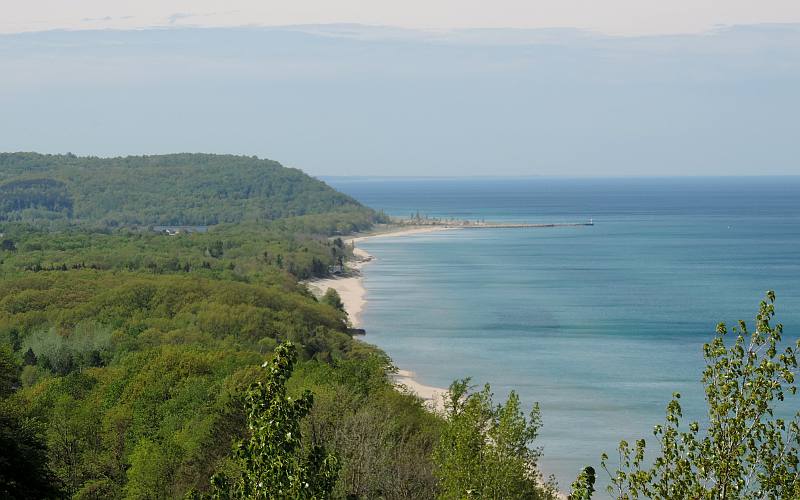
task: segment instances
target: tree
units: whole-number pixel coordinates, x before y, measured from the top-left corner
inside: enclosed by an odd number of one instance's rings
[[[60,479],[67,494],[72,495],[77,492],[85,481],[91,477],[96,467],[95,460],[100,450],[98,439],[100,428],[100,421],[96,412],[90,407],[82,405],[81,401],[66,394],[60,394],[55,400],[51,409],[46,433],[49,466]],[[87,382],[91,383],[88,378],[80,374],[62,378],[62,384],[74,391],[79,390]]]
[[[152,499],[165,498],[170,496],[171,476],[167,473],[173,468],[170,462],[172,457],[168,450],[146,438],[139,440],[130,456],[131,467],[126,472],[128,480],[125,489],[127,498]]]
[[[19,368],[8,346],[0,344],[0,498],[16,499],[35,498],[59,498],[61,495],[59,482],[47,466],[47,450],[37,422],[24,414],[18,401],[13,400],[12,394],[19,386]]]
[[[206,250],[206,254],[211,257],[216,258],[221,258],[224,253],[224,243],[220,240],[216,240],[209,245]]]
[[[571,486],[571,492],[567,500],[589,500],[595,491],[596,473],[594,468],[590,466],[586,466],[579,474]]]
[[[682,411],[677,392],[666,408],[666,424],[655,426],[653,433],[661,446],[651,466],[645,459],[646,440],[638,440],[633,447],[623,440],[619,445],[620,468],[613,473],[609,471],[607,454],[602,456],[602,466],[610,476],[609,493],[616,498],[625,499],[642,497],[659,498],[747,499],[766,498],[800,498],[800,411],[789,421],[776,416],[776,403],[796,394],[795,372],[800,341],[780,351],[783,329],[781,324],[773,325],[775,294],[770,291],[760,305],[752,334],[742,320],[733,331],[737,333],[735,341],[728,346],[725,341],[728,330],[724,323],[718,325],[714,339],[703,347],[706,364],[702,377],[708,409],[708,419],[703,428],[695,421],[690,423],[687,430],[681,426]]]
[[[48,467],[46,445],[40,436],[39,427],[35,421],[21,414],[17,405],[7,400],[0,400],[0,497],[8,499],[51,498],[62,498],[59,481]]]
[[[234,457],[241,472],[237,478],[228,478],[224,473],[216,474],[211,478],[212,498],[261,499],[324,499],[330,497],[338,474],[338,463],[335,457],[326,453],[322,446],[311,446],[307,453],[302,452],[301,420],[308,415],[313,405],[313,395],[307,389],[300,398],[295,401],[286,394],[286,383],[292,373],[297,357],[295,346],[289,342],[278,345],[273,359],[264,365],[268,370],[266,382],[252,385],[245,396],[248,413],[248,428],[250,435],[247,440],[238,442],[234,447]]]
[[[534,405],[527,419],[521,410],[519,397],[512,391],[504,405],[493,406],[491,389],[488,383],[481,392],[469,393],[469,378],[452,382],[445,403],[445,413],[446,423],[433,456],[442,499],[485,498],[489,499],[498,498],[539,499],[555,498],[555,487],[552,481],[543,484],[537,468],[538,460],[541,455],[541,448],[531,448],[541,426],[541,419],[538,405]]]
[[[35,354],[32,349],[32,348],[29,347],[23,356],[23,363],[25,366],[32,365],[36,365],[37,363],[37,358]]]
[[[322,298],[322,302],[340,311],[345,311],[344,305],[338,292],[333,288],[328,288]]]
[[[5,398],[11,395],[20,385],[20,368],[9,344],[0,344],[0,398]]]

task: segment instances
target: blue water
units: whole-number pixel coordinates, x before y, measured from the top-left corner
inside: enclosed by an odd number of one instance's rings
[[[377,258],[364,272],[368,303],[363,318],[368,340],[386,350],[398,366],[415,371],[422,383],[445,387],[454,379],[469,376],[477,383],[490,382],[498,398],[515,389],[527,405],[539,401],[545,423],[537,444],[544,447],[543,471],[555,474],[563,490],[567,488],[581,466],[598,464],[601,452],[615,452],[618,440],[651,437],[652,426],[663,421],[665,405],[674,391],[682,392],[686,419],[703,418],[701,344],[711,338],[717,321],[752,320],[759,301],[769,288],[778,292],[778,316],[791,340],[800,335],[800,177],[770,178],[432,180],[328,179],[332,185],[372,207],[400,217],[418,211],[429,216],[511,221],[566,222],[594,219],[595,227],[465,230],[367,240],[361,246]],[[788,410],[800,408],[793,400]]]

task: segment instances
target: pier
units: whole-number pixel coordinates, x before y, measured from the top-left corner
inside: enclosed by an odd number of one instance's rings
[[[467,229],[472,228],[477,229],[481,229],[485,228],[489,229],[500,228],[540,228],[563,227],[595,226],[591,220],[590,222],[560,223],[493,223],[469,224],[446,226],[449,227],[455,227]]]
[[[414,226],[469,229],[538,228],[573,227],[595,226],[592,218],[585,222],[537,223],[517,223],[511,222],[507,223],[499,222],[474,221],[466,220],[448,220],[424,218],[416,218],[400,220],[398,224],[406,226]]]

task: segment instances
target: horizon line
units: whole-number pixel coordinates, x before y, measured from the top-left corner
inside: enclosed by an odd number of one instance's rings
[[[369,175],[320,175],[308,174],[319,179],[364,181],[371,180],[396,180],[400,181],[415,180],[486,180],[490,179],[499,180],[521,180],[528,179],[532,180],[561,179],[567,180],[586,179],[645,179],[649,180],[668,179],[732,179],[739,178],[743,179],[764,178],[800,178],[800,173],[792,174],[706,174],[690,175],[669,175],[655,174],[651,175],[635,174],[576,175],[521,174],[503,175],[487,175],[483,174],[446,176],[400,175],[395,176]]]
[[[510,26],[500,27],[454,27],[448,28],[414,27],[386,24],[371,24],[352,22],[315,23],[293,24],[245,24],[231,25],[171,24],[122,27],[106,26],[90,27],[57,27],[41,29],[24,29],[17,31],[4,31],[0,29],[0,36],[30,35],[56,33],[123,32],[172,31],[205,30],[276,30],[301,31],[313,28],[335,28],[350,27],[373,28],[442,36],[456,33],[485,31],[548,32],[571,32],[583,34],[598,38],[619,39],[633,39],[682,36],[703,36],[737,28],[750,27],[800,27],[800,20],[783,22],[778,21],[728,24],[720,23],[710,25],[701,30],[675,31],[668,31],[653,33],[612,33],[594,29],[569,26],[517,27]],[[346,36],[340,33],[307,33],[310,34],[336,36]]]

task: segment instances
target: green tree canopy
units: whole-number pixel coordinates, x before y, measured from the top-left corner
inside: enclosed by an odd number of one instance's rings
[[[98,223],[108,226],[161,224],[166,225],[210,225],[228,222],[263,222],[286,217],[345,211],[357,211],[376,215],[356,201],[296,169],[283,167],[278,162],[243,156],[202,154],[179,154],[106,158],[28,153],[0,153],[0,220],[25,220],[41,222],[59,220]]]
[[[10,347],[6,344],[0,344],[0,497],[7,499],[19,499],[38,498],[45,499],[61,497],[60,484],[48,467],[46,446],[41,434],[41,426],[31,417],[23,413],[20,402],[13,399],[13,395],[20,383],[19,377],[20,371]]]
[[[322,297],[322,302],[340,311],[344,311],[345,309],[344,304],[337,290],[331,287],[327,289],[325,293]]]
[[[301,422],[309,413],[313,405],[313,395],[307,390],[296,400],[287,396],[286,383],[292,373],[297,357],[295,346],[290,343],[283,343],[276,349],[273,359],[264,365],[267,369],[266,382],[253,385],[246,394],[248,438],[237,443],[234,448],[235,459],[240,471],[237,477],[229,478],[223,472],[212,477],[212,498],[257,499],[320,499],[329,498],[335,484],[339,467],[337,460],[320,446],[312,446],[307,452],[302,449]]]
[[[479,392],[469,392],[469,378],[451,383],[445,402],[445,414],[446,422],[433,457],[436,465],[440,491],[439,498],[454,500],[468,498],[499,499],[546,499],[555,498],[555,488],[552,482],[544,484],[536,466],[542,450],[531,446],[538,434],[542,422],[538,405],[534,405],[527,419],[522,411],[518,395],[512,391],[505,404],[494,406],[491,390],[488,384]]]
[[[779,403],[796,394],[797,349],[800,344],[782,346],[783,328],[781,324],[773,324],[775,294],[769,291],[755,319],[755,327],[751,332],[743,320],[733,331],[737,338],[726,344],[728,330],[725,324],[718,324],[714,339],[702,347],[706,363],[702,376],[707,404],[707,421],[702,425],[696,420],[683,427],[680,394],[676,393],[666,408],[666,423],[655,426],[653,433],[659,444],[652,462],[645,457],[646,441],[641,438],[632,446],[623,440],[619,446],[620,467],[611,472],[607,454],[602,456],[602,466],[610,476],[609,493],[615,498],[672,498],[723,499],[800,498],[800,411],[788,419],[780,417]],[[575,498],[588,498],[575,490]]]

